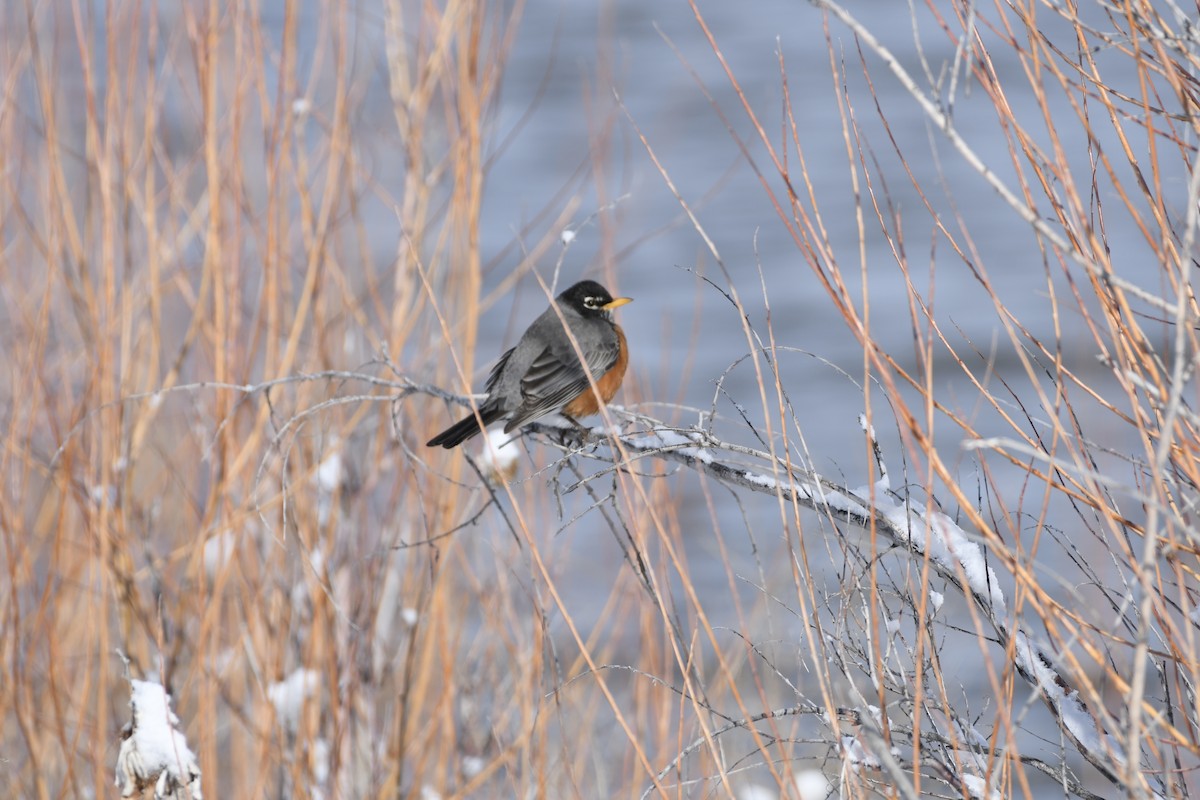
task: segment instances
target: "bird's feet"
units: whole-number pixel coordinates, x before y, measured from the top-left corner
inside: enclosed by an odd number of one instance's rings
[[[580,449],[592,439],[591,430],[566,413],[559,412],[559,415],[569,422],[571,426],[558,429],[562,446],[574,449]]]

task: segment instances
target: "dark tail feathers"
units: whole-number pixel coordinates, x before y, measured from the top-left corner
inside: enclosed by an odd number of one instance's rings
[[[479,422],[474,413],[461,420],[427,442],[428,447],[440,446],[448,449],[452,449],[480,432]],[[485,426],[490,424],[501,418],[504,414],[499,409],[483,407],[479,409],[480,416]]]

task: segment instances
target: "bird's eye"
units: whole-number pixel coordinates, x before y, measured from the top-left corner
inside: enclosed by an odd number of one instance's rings
[[[585,306],[592,309],[600,307],[600,303],[598,298],[592,297],[590,296],[585,298],[584,303]]]

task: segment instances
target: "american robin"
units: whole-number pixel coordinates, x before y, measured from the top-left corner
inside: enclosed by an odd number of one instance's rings
[[[578,418],[598,413],[601,401],[607,405],[621,385],[628,362],[628,349],[625,334],[611,318],[611,310],[631,302],[631,298],[613,298],[605,288],[594,281],[586,280],[572,285],[555,299],[555,304],[542,313],[523,334],[517,345],[502,355],[487,379],[485,400],[478,406],[478,417],[470,415],[431,439],[426,445],[452,448],[480,432],[481,428],[506,417],[505,434],[553,412],[562,413],[573,422]],[[563,326],[564,320],[578,345],[578,352]],[[588,374],[596,381],[594,391]]]

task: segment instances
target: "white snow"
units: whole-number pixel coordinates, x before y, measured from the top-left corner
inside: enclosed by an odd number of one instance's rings
[[[819,499],[832,510],[851,515],[862,517],[870,516],[867,508],[859,501],[842,493],[822,488],[820,489]],[[887,502],[887,498],[880,498],[881,502],[877,502],[876,507],[882,510]]]
[[[779,484],[773,477],[766,475],[762,475],[752,472],[746,471],[743,476],[750,482],[774,490],[778,488]]]
[[[131,680],[132,732],[121,744],[117,759],[115,784],[121,791],[122,798],[138,795],[138,784],[155,778],[155,798],[164,798],[172,795],[178,787],[187,786],[193,800],[201,800],[199,766],[182,733],[177,728],[179,720],[170,709],[170,697],[161,684],[148,681]]]
[[[342,457],[340,451],[335,451],[322,460],[318,466],[315,478],[317,485],[322,492],[331,493],[341,487],[345,479],[345,471],[343,467]]]
[[[673,448],[692,444],[693,440],[676,431],[665,429],[658,429],[652,432],[653,436],[657,438],[660,443],[660,446]]]
[[[946,515],[937,511],[927,509],[917,501],[909,499],[902,503],[896,502],[885,496],[876,496],[875,506],[901,538],[906,539],[928,554],[933,561],[948,572],[965,577],[968,587],[974,594],[987,600],[996,619],[1002,623],[1006,616],[1006,602],[995,573],[987,566],[982,548],[971,541],[967,534]]]
[[[480,773],[486,766],[486,762],[482,757],[466,755],[461,758],[461,769],[464,776],[469,779],[474,777]]]
[[[961,776],[963,784],[972,797],[981,800],[1001,800],[1001,795],[994,789],[989,789],[987,783],[983,778],[972,775],[965,774]]]
[[[669,449],[706,464],[711,464],[714,460],[712,452],[706,448],[697,446],[697,439],[690,435],[667,429],[655,429],[645,433],[631,436],[625,441],[632,447],[648,450]]]
[[[820,770],[810,769],[799,772],[795,776],[795,786],[799,800],[826,800],[832,787],[827,777]]]
[[[876,433],[873,425],[869,424],[865,414],[860,414],[858,418],[859,425],[863,431],[867,433],[872,440],[876,440]]]
[[[930,590],[929,593],[929,602],[935,615],[940,609],[944,602],[944,595],[936,591]]]
[[[868,751],[856,736],[844,735],[841,741],[844,758],[856,772],[861,765],[873,769],[880,768],[880,761]]]
[[[827,491],[814,481],[814,484],[790,482],[786,480],[781,481],[770,475],[746,471],[741,474],[748,482],[765,488],[773,492],[778,492],[781,488],[787,497],[794,493],[796,497],[805,500],[812,500],[816,494],[820,493],[820,497],[832,510],[859,514],[866,514],[862,506],[847,499],[845,495],[837,492]]]
[[[611,424],[601,423],[599,424],[586,426],[587,430],[587,436],[592,439],[619,438],[622,434],[622,429],[619,422],[614,422]]]
[[[1066,692],[1059,682],[1057,673],[1043,662],[1025,634],[1019,631],[1014,636],[1016,662],[1025,672],[1033,677],[1038,687],[1056,709],[1063,723],[1084,749],[1094,754],[1111,759],[1119,764],[1124,764],[1125,758],[1123,749],[1116,739],[1106,735],[1102,740],[1095,720],[1080,700],[1076,691]]]
[[[483,444],[479,459],[482,470],[488,474],[494,474],[506,478],[512,475],[517,465],[520,451],[513,434],[504,432],[500,428],[489,430],[486,435],[486,440]]]
[[[207,540],[204,545],[202,559],[206,575],[211,580],[216,578],[232,557],[236,543],[236,537],[233,531],[225,530]]]
[[[117,491],[115,487],[111,485],[105,484],[91,487],[89,491],[89,497],[93,504],[98,507],[107,505],[111,507],[115,505],[117,497]]]
[[[737,795],[738,800],[778,800],[779,794],[773,789],[760,784],[749,784],[738,790]]]
[[[273,706],[280,721],[288,728],[294,727],[298,722],[305,700],[314,694],[319,684],[319,675],[316,671],[304,668],[295,669],[285,680],[271,684],[267,689],[267,695]]]
[[[331,747],[328,741],[323,738],[316,738],[313,742],[312,750],[313,786],[310,791],[316,792],[318,787],[325,785],[329,779]]]
[[[564,228],[560,235],[561,244],[565,246],[571,243],[576,237],[576,232],[569,228]]]

